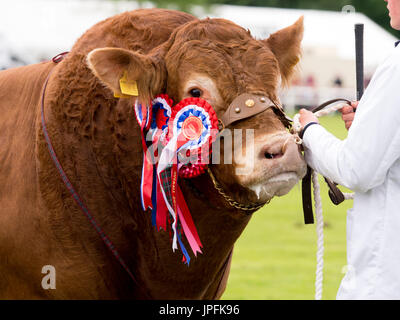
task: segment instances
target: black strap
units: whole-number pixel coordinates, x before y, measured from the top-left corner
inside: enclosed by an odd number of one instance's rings
[[[337,186],[337,184],[328,179],[324,177],[325,180],[330,190],[329,190],[328,194],[333,204],[338,205],[342,203],[345,199],[345,196]]]
[[[307,172],[305,176],[302,181],[302,200],[303,204],[304,222],[306,224],[313,224],[314,222],[313,212],[312,205],[312,192],[311,188],[312,170],[308,165],[307,167]]]
[[[364,24],[357,23],[355,26],[355,45],[356,67],[356,79],[357,97],[357,101],[361,100],[364,92]]]
[[[313,109],[312,110],[313,113],[315,113],[334,103],[342,101],[348,103],[350,105],[351,105],[351,101],[343,98],[337,98],[339,99],[334,99],[327,101],[324,103]]]
[[[311,122],[307,124],[301,131],[299,135],[300,138],[303,139],[303,137],[306,131],[310,126],[315,125],[319,125],[319,123],[317,122]]]
[[[302,198],[303,206],[304,220],[305,224],[313,224],[314,222],[312,204],[311,188],[312,168],[308,167],[306,176],[302,179]],[[345,199],[344,195],[340,190],[335,183],[324,177],[324,178],[328,185],[329,189],[329,196],[332,202],[336,205],[342,203]],[[351,104],[350,100],[340,98],[338,99],[333,99],[326,102],[317,107],[312,110],[313,113],[317,112],[334,103],[342,101]]]

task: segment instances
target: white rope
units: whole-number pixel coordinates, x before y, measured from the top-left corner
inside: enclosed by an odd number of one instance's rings
[[[345,200],[353,200],[354,198],[354,193],[343,193]]]
[[[324,226],[322,206],[322,201],[320,193],[320,187],[318,179],[318,173],[314,171],[312,173],[313,189],[314,201],[315,205],[316,217],[317,246],[317,265],[316,270],[315,293],[315,300],[322,300],[323,281],[324,251],[324,237],[323,230]]]
[[[349,105],[345,103],[340,103],[338,104],[328,108],[325,108],[315,113],[315,116],[319,118],[320,117],[327,115],[331,113],[339,110],[343,108],[343,107]]]
[[[323,284],[323,278],[324,256],[324,235],[323,230],[324,226],[322,205],[322,201],[320,193],[320,187],[318,179],[318,173],[314,171],[312,173],[313,190],[315,209],[316,221],[317,243],[317,251],[316,256],[317,264],[316,269],[315,292],[315,300],[322,300]],[[301,125],[299,120],[300,116],[299,114],[296,114],[293,119],[293,128],[296,135],[295,139],[297,144],[302,144],[301,140],[298,136],[301,130]],[[339,110],[346,105],[342,103],[319,111],[315,113],[315,117],[320,117]],[[354,194],[350,193],[344,193],[345,200],[354,199]]]

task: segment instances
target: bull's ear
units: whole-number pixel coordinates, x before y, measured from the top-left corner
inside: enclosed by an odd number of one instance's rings
[[[95,75],[98,78],[109,88],[113,91],[116,97],[138,97],[139,101],[143,103],[148,103],[149,99],[162,92],[164,88],[166,75],[165,69],[161,60],[154,57],[119,48],[100,48],[90,52],[87,57],[87,62],[89,67]]]
[[[269,38],[262,41],[267,44],[278,60],[283,84],[287,85],[294,71],[296,66],[300,59],[301,53],[301,42],[303,38],[304,28],[304,17],[302,16],[292,25],[277,32],[272,34]]]

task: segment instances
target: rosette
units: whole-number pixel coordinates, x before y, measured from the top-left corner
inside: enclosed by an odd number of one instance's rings
[[[214,110],[205,100],[197,98],[188,98],[171,108],[173,101],[166,95],[159,95],[153,100],[151,108],[144,108],[139,105],[135,106],[136,115],[142,131],[143,148],[146,154],[143,164],[141,190],[143,210],[152,209],[152,223],[158,230],[171,228],[173,233],[172,246],[173,250],[177,249],[179,245],[183,254],[183,260],[189,265],[190,257],[182,241],[182,235],[184,235],[195,256],[200,252],[202,245],[187,205],[178,184],[178,176],[189,178],[202,174],[206,170],[210,155],[211,145],[215,140],[218,130],[218,120]]]
[[[205,100],[198,98],[187,98],[173,108],[171,119],[169,123],[169,136],[181,136],[186,143],[180,147],[180,157],[179,176],[185,178],[192,178],[204,173],[209,162],[209,158],[211,151],[211,145],[215,140],[218,130],[218,118],[213,108]]]

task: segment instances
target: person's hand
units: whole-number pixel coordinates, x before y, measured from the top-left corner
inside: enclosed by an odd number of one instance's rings
[[[305,109],[301,109],[299,112],[300,116],[299,120],[301,125],[302,129],[308,124],[312,122],[315,122],[319,123],[318,118],[312,112]]]
[[[357,107],[359,102],[357,101],[353,102],[352,101],[351,105],[346,106],[339,110],[342,114],[342,118],[345,123],[345,126],[348,131],[350,128],[354,119],[355,114],[355,110]]]

